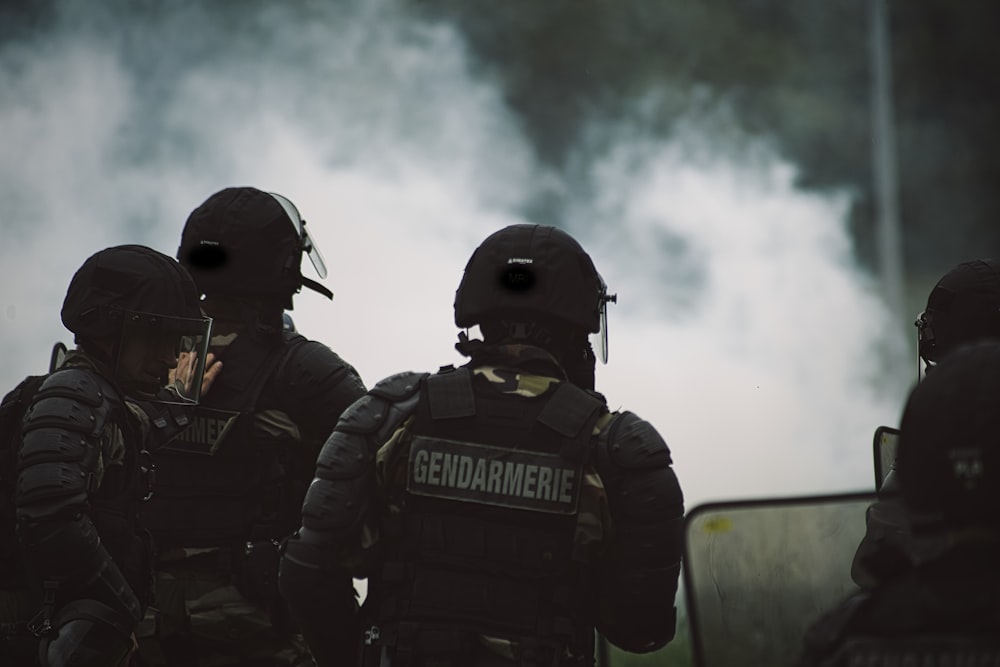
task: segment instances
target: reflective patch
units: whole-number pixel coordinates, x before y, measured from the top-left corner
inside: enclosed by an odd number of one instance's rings
[[[502,448],[420,436],[416,436],[411,444],[406,488],[412,494],[486,505],[560,514],[576,514],[582,480],[582,466],[573,464],[557,455]]]
[[[225,437],[232,429],[240,413],[203,407],[198,407],[191,425],[161,449],[166,450],[205,455],[213,455],[218,453]]]

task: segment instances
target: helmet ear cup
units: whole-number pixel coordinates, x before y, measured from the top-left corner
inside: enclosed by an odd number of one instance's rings
[[[925,311],[918,318],[918,353],[923,360],[936,363],[952,350],[963,344],[986,338],[1000,338],[1000,264],[991,259],[979,259],[959,264],[940,279],[929,294]]]

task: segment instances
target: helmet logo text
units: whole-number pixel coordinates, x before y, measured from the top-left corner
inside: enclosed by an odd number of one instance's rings
[[[188,256],[188,260],[191,266],[198,269],[207,270],[217,269],[225,265],[228,260],[228,255],[225,249],[220,246],[218,242],[210,241],[201,241],[199,245],[190,249]]]
[[[520,292],[529,290],[534,286],[536,277],[530,266],[534,261],[529,258],[524,258],[512,257],[507,260],[507,266],[501,270],[499,278],[502,287],[509,291]]]

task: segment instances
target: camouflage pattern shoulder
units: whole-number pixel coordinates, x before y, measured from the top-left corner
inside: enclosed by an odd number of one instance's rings
[[[496,366],[481,366],[472,369],[473,374],[484,378],[491,383],[493,383],[500,392],[528,397],[533,397],[542,395],[552,387],[562,381],[558,378],[528,373],[512,368]]]

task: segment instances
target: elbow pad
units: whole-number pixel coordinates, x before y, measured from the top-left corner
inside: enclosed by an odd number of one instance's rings
[[[599,630],[615,645],[632,652],[647,652],[662,647],[674,637],[676,617],[674,603],[679,579],[683,532],[683,495],[672,465],[670,450],[651,424],[626,411],[616,416],[599,436],[595,464],[606,490],[613,524],[614,541],[609,547],[600,572],[600,611]]]
[[[22,426],[22,444],[18,460],[18,479],[15,491],[15,504],[19,523],[33,523],[86,510],[88,495],[97,488],[96,473],[99,455],[99,437],[111,419],[113,393],[109,398],[107,387],[92,374],[76,368],[54,373],[44,381],[25,414]]]
[[[140,607],[137,599],[103,545],[97,531],[88,514],[90,495],[97,489],[97,470],[100,453],[99,438],[111,421],[114,407],[120,400],[112,388],[93,374],[79,369],[67,369],[52,374],[41,385],[24,417],[15,498],[18,539],[32,570],[41,578],[60,582],[84,596],[100,600],[138,619]]]
[[[375,456],[377,449],[411,413],[416,405],[419,380],[427,374],[403,373],[382,381],[366,395],[352,404],[342,415],[335,430],[326,441],[317,459],[315,477],[306,493],[302,509],[302,527],[289,543],[286,557],[308,567],[321,567],[337,549],[355,539],[360,528],[369,515],[375,482]]]

